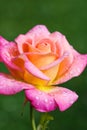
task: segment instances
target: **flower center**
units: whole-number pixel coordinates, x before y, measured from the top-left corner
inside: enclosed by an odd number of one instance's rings
[[[36,46],[41,52],[45,52],[50,53],[51,51],[51,49],[50,44],[45,41],[46,42],[40,43]]]
[[[36,88],[42,91],[47,92],[53,88],[53,87],[55,87],[50,85],[46,86],[42,84],[43,85],[37,85]]]

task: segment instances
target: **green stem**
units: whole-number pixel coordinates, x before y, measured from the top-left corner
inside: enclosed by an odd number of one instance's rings
[[[30,106],[30,116],[32,128],[34,130],[36,130],[36,127],[34,114],[34,110],[32,106]]]
[[[37,130],[47,130],[48,129],[48,125],[51,120],[53,120],[53,117],[47,113],[43,113],[41,117],[40,122],[37,128]]]

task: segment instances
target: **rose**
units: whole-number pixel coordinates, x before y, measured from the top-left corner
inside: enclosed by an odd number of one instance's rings
[[[87,61],[87,55],[82,55],[77,52],[68,42],[65,36],[58,32],[56,32],[50,33],[46,27],[42,25],[37,25],[27,33],[24,35],[19,35],[15,40],[15,42],[9,42],[0,36],[0,61],[2,61],[7,67],[11,75],[7,75],[2,73],[0,75],[0,94],[10,95],[22,91],[20,90],[24,90],[27,100],[29,100],[31,104],[35,109],[39,111],[46,112],[54,110],[58,108],[62,111],[66,110],[68,108],[77,100],[78,96],[76,93],[68,89],[61,87],[54,86],[64,82],[65,82],[76,76],[79,76],[84,69],[86,65]]]

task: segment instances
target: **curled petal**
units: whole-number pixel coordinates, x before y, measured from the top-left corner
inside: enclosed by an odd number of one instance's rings
[[[60,51],[61,55],[65,52],[68,52],[66,51],[71,52],[71,46],[64,35],[59,32],[54,32],[50,34],[50,38],[54,39],[55,43],[56,41],[56,46],[58,50],[59,51]],[[60,50],[59,49],[60,47]]]
[[[7,95],[12,95],[17,93],[25,89],[31,89],[32,87],[33,86],[20,81],[18,81],[14,79],[9,75],[8,75],[1,73],[0,74],[0,94]]]
[[[48,92],[44,92],[39,90],[35,88],[26,90],[25,91],[26,98],[30,101],[32,106],[37,110],[41,112],[49,112],[55,110],[57,108],[59,108],[60,111],[63,111],[67,109],[78,99],[78,95],[74,92],[68,89],[60,87],[56,87],[52,89]]]
[[[18,49],[21,55],[22,54],[25,52],[24,49],[25,47],[28,51],[28,48],[31,49],[29,48],[32,43],[32,41],[31,37],[27,37],[26,35],[20,34],[15,40],[16,44],[17,42]],[[29,44],[30,44],[30,45],[29,46]]]
[[[54,98],[46,93],[42,91],[38,90],[34,88],[34,89],[29,90],[25,90],[25,94],[27,98],[31,103],[32,106],[37,110],[41,112],[47,112],[52,111],[56,109],[56,104]]]
[[[2,59],[2,60],[5,64],[6,66],[17,70],[22,70],[20,68],[15,65],[12,61],[12,58],[16,57],[18,54],[17,47],[15,43],[13,42],[8,43],[10,44],[5,44],[4,48],[3,45],[0,49],[0,55]]]
[[[74,59],[72,64],[67,70],[61,77],[59,75],[57,76],[55,82],[54,80],[54,84],[59,84],[67,81],[74,77],[76,77],[80,75],[83,71],[87,64],[87,55],[82,55],[77,52],[74,50],[73,49],[73,53]]]
[[[2,62],[3,61],[1,55],[1,50],[2,46],[6,45],[7,43],[8,45],[8,41],[1,36],[0,37],[0,62]]]
[[[27,56],[30,60],[36,67],[40,68],[40,70],[44,70],[43,67],[46,67],[47,69],[47,66],[55,61],[56,57],[55,55],[50,53],[46,54],[42,53],[28,53]],[[37,61],[37,59],[38,59],[38,60]],[[44,63],[44,61],[45,61],[45,62]]]
[[[21,34],[15,39],[15,41],[18,45],[18,49],[21,54],[23,53],[23,45],[24,43],[31,44],[32,44],[33,47],[35,47],[35,45],[36,41],[42,39],[40,38],[44,39],[43,38],[48,36],[50,33],[46,27],[47,26],[42,25],[38,25],[34,27],[30,30],[29,29],[29,33],[28,31],[25,35]]]
[[[26,33],[26,36],[31,36],[37,40],[38,39],[39,41],[39,38],[43,38],[48,36],[50,33],[46,27],[47,26],[41,25],[36,25],[36,26],[32,28],[29,32]]]
[[[37,77],[44,80],[48,80],[49,82],[50,78],[45,75],[44,74],[44,73],[40,71],[37,67],[36,68],[34,64],[32,64],[25,56],[25,67],[29,73],[30,73],[36,77]]]
[[[65,60],[63,59],[69,56],[68,52],[65,52],[63,56],[49,64],[40,68],[40,70],[46,70],[53,67],[57,65],[62,61]]]
[[[56,103],[58,108],[61,110],[59,111],[63,111],[67,109],[78,99],[78,95],[74,92],[68,89],[60,87],[57,87],[52,90],[51,91],[49,94],[54,97]]]
[[[0,46],[5,46],[3,45],[10,43],[8,41],[1,36],[0,37]]]
[[[50,37],[51,37],[55,40],[56,40],[55,44],[56,42],[56,50],[58,55],[59,53],[59,57],[62,57],[63,54],[67,52],[70,54],[60,63],[60,68],[58,73],[58,77],[59,75],[60,77],[66,72],[67,68],[69,68],[71,65],[73,61],[72,47],[67,40],[66,37],[59,32],[53,32]]]
[[[26,38],[24,35],[20,34],[15,40],[16,44],[17,42],[18,48],[18,49],[21,55],[23,52],[23,47],[22,46],[24,42],[25,44]]]

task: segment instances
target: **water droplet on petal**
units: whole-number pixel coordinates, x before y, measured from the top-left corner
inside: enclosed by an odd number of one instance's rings
[[[40,90],[38,94],[41,95],[42,95],[42,92]]]
[[[39,106],[39,102],[37,102],[36,105]]]
[[[52,101],[48,102],[51,104],[52,104]]]
[[[68,94],[69,92],[65,90],[64,89],[63,94]]]
[[[48,99],[43,100],[47,103],[48,101]]]
[[[73,104],[75,102],[72,100],[71,99],[70,104]]]
[[[36,100],[39,100],[39,98],[40,97],[36,96]]]
[[[80,68],[77,68],[77,72],[81,73],[80,72]]]
[[[70,71],[70,72],[71,77],[74,73],[74,71]]]

